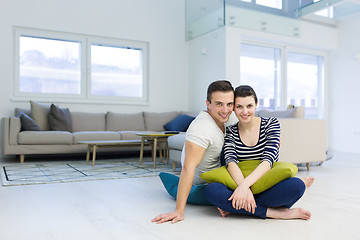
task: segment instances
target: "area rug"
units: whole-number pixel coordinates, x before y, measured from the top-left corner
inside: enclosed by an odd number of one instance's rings
[[[12,186],[38,184],[57,183],[83,181],[117,179],[128,178],[145,177],[158,176],[160,172],[168,172],[179,176],[180,168],[173,172],[171,163],[157,163],[155,170],[153,167],[153,163],[150,158],[144,160],[140,167],[138,158],[128,158],[126,159],[106,159],[96,161],[96,165],[92,167],[91,163],[87,164],[85,160],[49,161],[35,161],[33,162],[2,164],[0,173],[3,186]]]

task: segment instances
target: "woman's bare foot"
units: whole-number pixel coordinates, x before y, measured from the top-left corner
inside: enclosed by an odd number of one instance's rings
[[[221,217],[225,218],[226,217],[232,213],[228,212],[227,212],[219,208],[216,208],[219,210]]]
[[[300,179],[305,183],[306,188],[310,187],[313,183],[315,179],[313,179],[315,178],[311,176],[309,177],[304,177]]]
[[[306,220],[310,219],[311,215],[312,214],[308,211],[301,208],[295,208],[291,209],[283,208],[268,208],[267,210],[266,217],[277,219],[302,219]]]

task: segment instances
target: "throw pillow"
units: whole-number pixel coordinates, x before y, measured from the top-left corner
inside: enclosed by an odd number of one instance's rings
[[[179,181],[179,177],[169,173],[161,172],[159,176],[165,188],[170,195],[176,199],[177,195],[178,185]],[[187,201],[187,203],[190,203],[200,205],[211,205],[213,204],[209,203],[205,197],[204,193],[203,193],[206,186],[207,185],[196,185],[191,188]]]
[[[294,164],[286,162],[275,162],[272,168],[267,172],[255,183],[251,187],[253,194],[257,194],[262,192],[268,189],[278,183],[288,178],[296,176],[298,169]],[[217,182],[221,183],[233,190],[236,190],[237,185],[227,170],[225,165],[221,167],[201,174],[201,178],[208,183]],[[251,160],[247,161],[242,161],[238,163],[238,165],[242,172],[245,178],[246,177],[251,174],[252,171],[260,164],[261,160]]]
[[[191,122],[196,118],[188,115],[182,114],[180,116],[179,114],[176,118],[164,125],[164,129],[167,131],[178,131],[185,132],[189,126]]]
[[[50,105],[39,103],[34,101],[30,101],[31,109],[31,114],[32,118],[42,131],[46,131],[49,130],[48,119],[48,114],[50,109]]]
[[[145,129],[148,131],[164,131],[164,125],[168,122],[172,120],[178,116],[178,112],[174,111],[170,112],[143,112],[144,119],[145,125]]]
[[[21,111],[19,111],[17,116],[20,118],[21,126],[21,131],[40,131],[40,127],[33,121],[33,119],[23,112]]]
[[[60,108],[52,103],[48,117],[49,126],[50,130],[57,131],[67,131],[72,132],[72,121],[70,112],[68,108]]]

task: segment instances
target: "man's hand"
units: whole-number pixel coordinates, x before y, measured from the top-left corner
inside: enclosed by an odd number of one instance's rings
[[[184,218],[184,214],[179,212],[175,210],[175,211],[163,214],[162,214],[158,216],[153,219],[152,218],[152,222],[156,222],[158,224],[166,222],[171,221],[171,223],[176,223],[183,220]]]
[[[174,211],[168,213],[162,214],[152,219],[152,222],[156,222],[157,224],[166,222],[171,221],[171,223],[176,223],[184,219],[184,215],[185,207],[189,193],[191,189],[194,177],[194,173],[196,168],[201,162],[206,149],[194,143],[185,140],[185,158],[183,167],[180,176],[176,201],[176,207]]]

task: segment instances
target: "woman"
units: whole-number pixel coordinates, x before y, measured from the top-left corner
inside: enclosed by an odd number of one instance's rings
[[[234,192],[221,183],[212,183],[207,186],[205,190],[205,195],[209,202],[217,206],[222,217],[226,217],[231,213],[256,216],[261,218],[294,219],[310,219],[312,213],[301,208],[291,208],[302,196],[306,187],[308,187],[314,182],[314,177],[306,177],[302,179],[296,177],[286,179],[267,190],[259,194],[253,195],[250,188],[258,179],[271,169],[274,162],[278,161],[280,137],[280,126],[279,121],[275,118],[261,118],[255,116],[255,111],[258,104],[258,100],[255,91],[249,86],[243,85],[235,88],[235,98],[234,111],[239,121],[235,124],[227,128],[224,146],[224,156],[228,171],[238,186]],[[241,160],[262,160],[258,166],[250,175],[245,178],[237,164]]]

